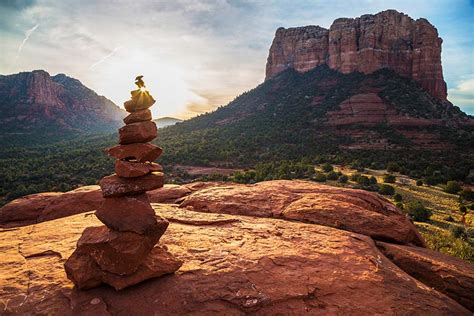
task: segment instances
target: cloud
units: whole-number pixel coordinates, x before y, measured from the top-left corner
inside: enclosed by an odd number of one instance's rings
[[[25,32],[25,36],[23,40],[18,49],[18,55],[20,54],[27,41],[28,41],[33,32],[39,27],[39,24],[36,24],[35,26],[30,29],[29,29]]]
[[[89,68],[91,70],[106,60],[111,57],[114,56],[121,47],[115,47],[110,53],[106,55],[96,62],[92,64]]]
[[[448,99],[454,104],[461,107],[470,114],[474,114],[474,77],[460,81],[458,85],[454,88],[448,89]]]

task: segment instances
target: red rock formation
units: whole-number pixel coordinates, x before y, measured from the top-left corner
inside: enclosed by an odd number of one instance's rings
[[[285,69],[292,68],[300,72],[308,71],[322,64],[328,64],[330,68],[346,73],[358,71],[366,74],[382,68],[390,68],[399,74],[413,79],[419,82],[423,88],[439,99],[445,100],[447,96],[447,88],[443,78],[441,62],[441,49],[442,39],[438,37],[438,31],[425,19],[414,20],[405,14],[392,10],[387,10],[374,15],[364,15],[355,19],[341,18],[334,21],[329,30],[316,26],[310,26],[286,29],[282,28],[278,29],[270,50],[266,68],[266,79],[271,78]]]
[[[431,250],[423,248],[390,244],[377,241],[377,245],[383,253],[399,267],[414,278],[454,299],[461,304],[472,311],[474,311],[474,265],[460,259]]]
[[[124,111],[109,100],[86,87],[79,81],[62,74],[51,76],[45,71],[41,70],[30,71],[6,76],[0,76],[0,125],[15,124],[15,129],[33,129],[37,127],[51,127],[52,122],[66,130],[100,130],[114,128],[124,116]]]

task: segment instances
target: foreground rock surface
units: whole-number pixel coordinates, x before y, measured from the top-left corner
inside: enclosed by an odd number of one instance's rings
[[[157,213],[172,223],[161,241],[183,264],[176,273],[147,281],[134,287],[117,292],[111,287],[103,286],[87,291],[79,291],[67,280],[62,264],[75,248],[75,244],[85,227],[101,225],[92,215],[80,215],[1,232],[0,247],[5,255],[0,256],[0,309],[3,313],[34,314],[143,314],[175,315],[180,314],[206,315],[213,314],[237,315],[252,314],[265,315],[286,314],[411,314],[470,315],[468,311],[453,300],[412,278],[383,256],[370,238],[362,235],[323,226],[273,219],[191,212],[168,205],[157,205]]]
[[[474,265],[457,258],[424,248],[406,246],[377,242],[377,245],[382,252],[399,267],[413,277],[427,285],[443,293],[452,298],[472,311],[474,311]]]
[[[273,217],[296,220],[334,227],[363,234],[379,240],[391,241],[404,244],[426,245],[414,226],[401,211],[388,201],[379,195],[361,190],[346,189],[328,186],[306,181],[275,180],[262,182],[251,185],[228,184],[224,183],[196,191],[184,198],[180,206],[191,210],[203,212],[237,214],[264,217]]]

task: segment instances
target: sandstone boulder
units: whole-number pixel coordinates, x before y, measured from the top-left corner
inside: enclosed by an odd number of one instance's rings
[[[146,281],[135,287],[118,292],[111,287],[103,286],[86,291],[78,291],[67,278],[63,267],[64,259],[70,256],[84,228],[101,224],[95,217],[79,215],[1,232],[0,247],[2,254],[0,258],[0,310],[5,314],[97,314],[101,313],[147,315],[153,314],[172,315],[192,314],[197,315],[242,315],[246,314],[265,315],[337,314],[352,315],[382,314],[468,315],[472,314],[452,299],[409,276],[384,256],[367,236],[314,224],[275,219],[191,212],[168,205],[156,205],[157,213],[171,223],[161,241],[183,264],[177,273]]]
[[[87,289],[96,287],[103,283],[108,284],[118,290],[140,283],[146,280],[159,277],[163,275],[173,273],[180,268],[182,262],[177,259],[163,247],[158,246],[152,249],[151,251],[139,266],[135,272],[125,275],[119,275],[102,270],[91,257],[81,255],[74,253],[68,260],[65,266],[66,272],[69,278],[77,285],[79,289]]]
[[[129,232],[120,232],[112,230],[103,225],[96,227],[87,227],[78,241],[75,253],[79,256],[90,256],[101,270],[120,275],[124,275],[134,273],[166,230],[161,227],[157,227],[149,232],[145,235]]]
[[[98,209],[95,214],[99,220],[111,229],[123,232],[125,231],[134,232],[138,234],[143,234],[154,229],[158,228],[164,232],[169,224],[164,220],[156,217],[153,209],[149,203],[147,194],[141,194],[139,195],[105,198],[104,202]]]
[[[157,137],[158,133],[157,132],[157,128],[155,123],[151,121],[146,121],[144,122],[132,123],[124,126],[119,129],[119,143],[123,145],[125,144],[138,143],[145,143],[150,141]]]
[[[108,155],[120,160],[135,160],[138,162],[145,162],[149,161],[152,162],[156,160],[162,153],[162,149],[155,145],[147,143],[133,143],[135,144],[119,145],[115,146],[107,149]]]
[[[148,109],[144,109],[146,110],[142,110],[130,113],[128,116],[123,119],[124,123],[127,124],[135,123],[137,122],[148,121],[152,120],[152,114],[150,110]]]
[[[44,221],[80,213],[92,210],[102,203],[103,199],[99,186],[94,185],[90,186],[86,186],[67,192],[48,192],[29,195],[22,197],[11,202],[0,208],[0,226],[8,226],[10,222],[15,226]]]
[[[99,183],[104,197],[110,197],[144,193],[144,192],[156,189],[162,187],[164,182],[164,177],[163,173],[159,172],[153,172],[144,176],[132,178],[122,178],[116,175],[107,176],[101,179]]]
[[[414,278],[452,298],[470,310],[474,312],[474,265],[458,258],[443,254],[429,249],[391,244],[381,242],[377,242],[377,245],[382,252],[399,267]]]
[[[138,162],[129,161],[121,160],[117,160],[115,163],[115,170],[116,174],[120,177],[130,178],[143,176],[149,173],[158,171],[162,172],[163,168],[158,164],[151,162],[142,163]]]
[[[214,186],[199,190],[185,197],[180,207],[202,212],[235,214],[265,217],[275,217],[296,220],[330,226],[368,235],[376,239],[420,246],[424,246],[424,241],[413,225],[402,212],[381,196],[367,191],[332,187],[306,181],[275,180],[262,182],[250,185],[224,184]]]

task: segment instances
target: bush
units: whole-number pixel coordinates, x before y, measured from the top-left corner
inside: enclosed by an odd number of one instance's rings
[[[458,193],[462,189],[460,184],[456,181],[448,181],[444,189],[445,192],[449,193],[454,194]]]
[[[459,194],[459,198],[460,200],[469,201],[474,201],[474,191],[472,191],[468,189],[463,189]]]
[[[416,181],[416,186],[423,186],[423,181],[420,179]]]
[[[351,181],[357,182],[358,177],[359,179],[360,174],[356,173],[355,173],[351,175],[350,178]]]
[[[454,222],[454,218],[450,215],[446,217],[445,220],[446,221],[450,222]]]
[[[432,212],[428,209],[424,207],[422,203],[418,201],[412,201],[408,203],[407,202],[405,209],[408,215],[415,221],[424,222],[428,221],[431,216],[432,216]]]
[[[387,174],[385,175],[384,175],[383,179],[384,183],[395,183],[396,179],[397,178],[393,175],[391,174]]]
[[[357,183],[362,186],[365,187],[369,186],[371,183],[368,177],[366,176],[359,175],[356,180]]]
[[[317,182],[326,182],[327,178],[324,174],[319,172],[314,175],[313,180]]]
[[[376,177],[372,176],[369,178],[370,183],[373,184],[377,184],[377,180]]]
[[[380,185],[379,186],[379,193],[383,195],[393,195],[395,192],[395,188],[393,186],[386,184],[382,184]]]
[[[342,175],[338,178],[338,182],[343,183],[347,183],[348,179],[348,176],[343,174],[344,175]]]
[[[466,240],[467,238],[467,233],[464,227],[459,226],[455,225],[451,225],[450,230],[451,235],[455,238],[460,238]]]
[[[328,172],[334,171],[333,170],[333,166],[330,164],[326,163],[322,165],[322,170],[327,173]]]
[[[397,208],[399,208],[401,210],[405,209],[404,208],[404,207],[403,203],[399,202],[398,202],[395,204]]]
[[[326,177],[328,181],[329,180],[337,180],[338,178],[338,174],[336,172],[332,171],[328,173]]]
[[[394,162],[389,162],[387,165],[387,171],[390,172],[399,172],[400,170],[400,165],[399,167],[398,163]]]
[[[403,199],[403,197],[398,193],[393,196],[395,197],[393,197],[395,202],[401,202]]]

